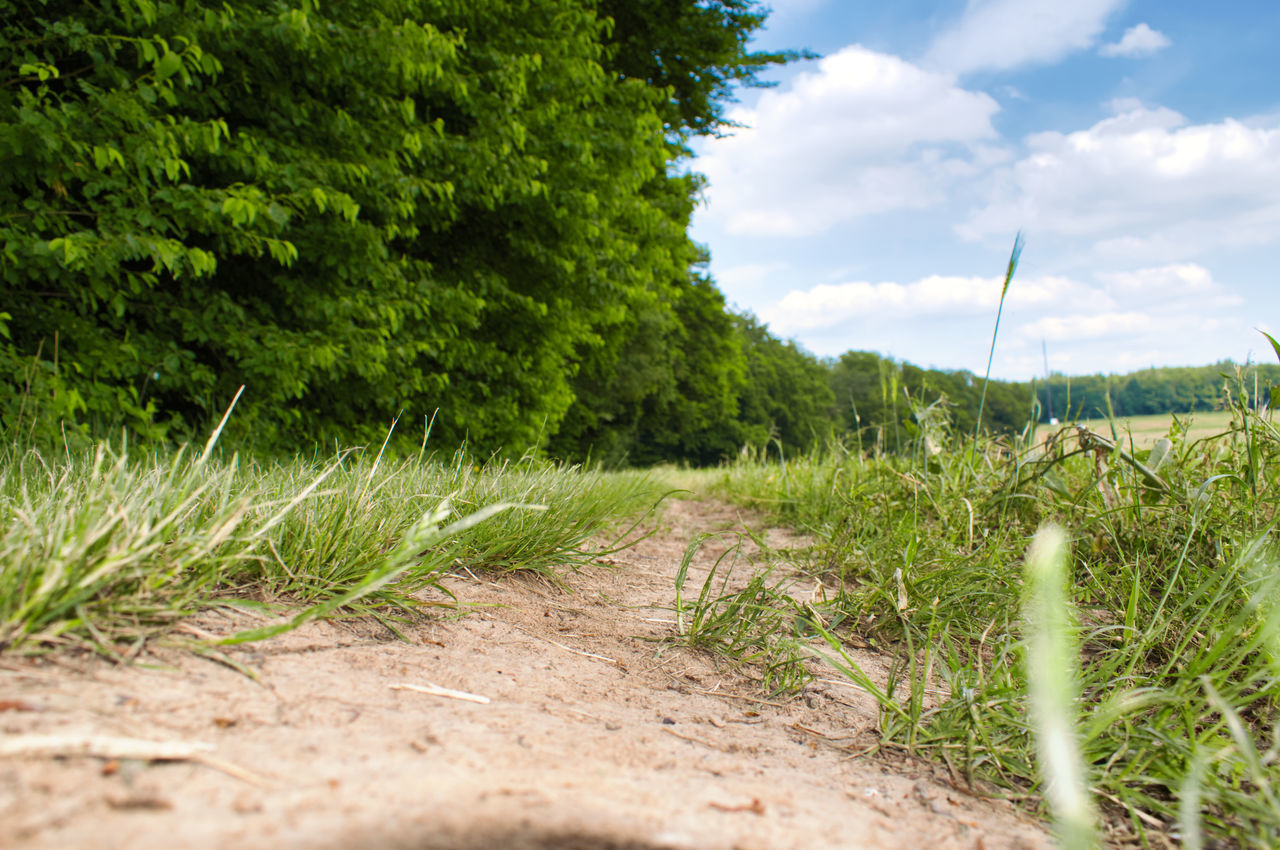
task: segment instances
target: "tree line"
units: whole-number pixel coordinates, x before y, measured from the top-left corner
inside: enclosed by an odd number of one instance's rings
[[[801,447],[875,426],[899,436],[912,428],[916,409],[947,396],[956,428],[972,428],[977,392],[971,375],[922,370],[859,352],[826,362],[773,335],[755,318],[730,312],[687,229],[703,181],[686,167],[692,138],[732,130],[724,115],[736,85],[760,85],[759,73],[801,55],[752,51],[747,44],[768,13],[758,0],[234,0],[216,6],[157,0],[104,0],[98,3],[0,0],[0,425],[9,440],[75,442],[125,430],[136,439],[175,444],[208,433],[242,385],[246,388],[223,439],[253,451],[275,453],[379,442],[397,416],[430,419],[435,444],[467,444],[477,453],[539,451],[558,457],[644,464],[664,459],[713,464],[750,444]],[[993,384],[984,424],[1010,430],[1026,421],[1032,397],[1026,386]],[[407,447],[422,437],[403,425],[394,439]]]
[[[1214,410],[1221,407],[1228,378],[1233,377],[1237,366],[1229,361],[1204,366],[1151,368],[1117,376],[1097,374],[1071,377],[1059,374],[1052,375],[1037,387],[1036,394],[1046,416],[1052,411],[1060,417],[1093,418],[1105,417],[1111,409],[1119,416],[1177,413]],[[1243,370],[1244,383],[1255,403],[1270,404],[1271,386],[1280,383],[1280,366],[1272,364],[1251,364]]]
[[[1014,434],[1032,423],[1193,412],[1221,409],[1227,396],[1245,388],[1252,404],[1270,405],[1272,385],[1280,385],[1280,364],[1236,364],[1226,361],[1205,366],[1151,368],[1124,374],[1071,376],[1053,373],[1047,379],[1022,382],[993,380],[988,384],[982,427],[994,433]],[[833,414],[835,432],[858,436],[879,440],[882,449],[893,450],[917,435],[921,418],[931,405],[940,404],[951,432],[973,434],[981,399],[983,379],[967,371],[925,369],[868,352],[847,352],[839,358],[823,361],[839,409]]]

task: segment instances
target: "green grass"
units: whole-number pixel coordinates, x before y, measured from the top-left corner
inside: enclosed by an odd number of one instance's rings
[[[763,688],[771,694],[793,692],[803,686],[811,677],[805,663],[807,655],[797,634],[808,613],[807,609],[786,594],[784,586],[772,578],[772,569],[752,572],[745,582],[734,580],[734,571],[743,567],[743,548],[748,536],[734,532],[722,532],[719,536],[736,538],[735,543],[719,556],[699,585],[696,597],[690,598],[686,591],[693,558],[702,546],[717,534],[698,534],[688,546],[675,576],[675,601],[676,629],[673,642],[711,651],[758,667]],[[762,539],[752,541],[761,549],[766,548]]]
[[[1088,424],[996,440],[954,436],[943,403],[917,410],[916,440],[892,455],[869,456],[836,446],[824,454],[777,462],[760,453],[716,471],[609,473],[535,460],[478,461],[464,453],[393,458],[371,449],[270,464],[218,452],[215,435],[204,448],[157,455],[101,443],[91,453],[51,455],[11,448],[0,455],[0,650],[36,651],[73,645],[128,659],[181,618],[212,605],[266,606],[280,614],[274,624],[227,638],[224,643],[261,639],[320,617],[353,612],[377,617],[391,629],[424,605],[448,604],[440,578],[453,569],[533,570],[552,575],[607,552],[607,541],[660,500],[663,480],[748,505],[818,541],[801,565],[835,592],[804,604],[787,595],[789,577],[774,571],[732,578],[736,546],[700,581],[689,580],[697,539],[677,571],[676,641],[758,663],[768,690],[798,689],[810,674],[801,660],[816,653],[864,687],[879,703],[882,740],[941,762],[982,792],[1004,794],[1052,817],[1062,846],[1085,847],[1097,840],[1100,817],[1145,839],[1157,831],[1191,846],[1278,846],[1280,833],[1280,556],[1273,538],[1280,496],[1280,431],[1268,412],[1254,408],[1241,381],[1221,414]],[[847,649],[856,640],[889,654],[894,664],[887,683],[865,674]]]
[[[1239,385],[1226,421],[1206,438],[1176,428],[1166,442],[1147,448],[1111,443],[1111,430],[1082,439],[1074,427],[1013,442],[954,440],[939,454],[914,445],[899,455],[872,457],[838,450],[781,464],[748,458],[706,478],[708,489],[813,535],[817,542],[805,567],[838,592],[814,612],[813,625],[826,639],[822,655],[865,686],[881,704],[880,729],[883,740],[945,763],[979,789],[1011,797],[1054,816],[1063,846],[1088,846],[1094,839],[1090,810],[1142,838],[1158,832],[1196,842],[1254,847],[1280,845],[1280,729],[1280,562],[1273,541],[1280,487],[1273,470],[1280,461],[1280,434],[1269,414],[1252,408]],[[855,637],[892,655],[895,665],[889,688],[870,681],[843,648]],[[1050,522],[1066,530],[1062,546],[1026,556],[1036,531]],[[923,699],[927,688],[943,694],[936,704]]]
[[[237,636],[232,641],[259,639],[340,610],[373,614],[394,630],[397,619],[425,603],[421,591],[439,587],[441,575],[455,568],[553,572],[602,554],[600,540],[625,518],[642,516],[662,496],[652,478],[638,473],[609,473],[535,460],[478,462],[463,452],[392,459],[374,451],[349,451],[332,458],[267,464],[216,453],[212,440],[203,453],[139,454],[102,444],[89,454],[56,456],[12,450],[0,457],[0,650],[84,644],[111,655],[133,656],[147,639],[203,606],[287,601],[295,616],[276,625]]]

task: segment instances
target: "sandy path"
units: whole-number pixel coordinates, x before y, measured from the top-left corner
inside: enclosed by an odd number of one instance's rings
[[[750,681],[716,658],[656,642],[671,631],[672,579],[691,533],[732,526],[736,515],[724,506],[676,501],[666,513],[664,532],[613,558],[614,564],[568,576],[569,591],[536,578],[509,577],[497,585],[463,576],[451,584],[467,603],[492,605],[461,619],[444,618],[412,628],[407,645],[370,622],[323,623],[233,652],[235,659],[260,671],[260,683],[179,650],[157,650],[142,659],[154,669],[116,667],[95,659],[49,662],[0,658],[0,742],[31,734],[93,734],[212,744],[217,758],[264,778],[262,787],[200,763],[31,756],[0,758],[0,848],[111,847],[503,848],[743,848],[1016,848],[1049,846],[1042,827],[1009,808],[961,794],[923,762],[849,758],[849,743],[874,741],[874,710],[855,689],[821,682],[794,699],[762,702]],[[480,704],[390,688],[391,684],[428,682],[488,697]],[[248,624],[211,612],[191,625],[222,635]],[[717,550],[709,545],[695,566],[706,570]]]

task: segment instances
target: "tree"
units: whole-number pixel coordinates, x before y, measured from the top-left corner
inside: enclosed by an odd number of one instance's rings
[[[701,256],[685,232],[699,181],[672,168],[684,135],[719,127],[729,87],[775,59],[746,52],[746,39],[764,18],[753,3],[611,4],[589,0],[376,0],[283,6],[237,0],[195,11],[177,2],[56,3],[0,3],[0,204],[13,212],[0,220],[4,301],[0,321],[0,418],[11,429],[40,407],[54,436],[56,420],[76,416],[83,431],[126,423],[137,433],[181,438],[209,425],[243,383],[248,388],[230,430],[261,448],[289,450],[318,441],[371,442],[399,412],[440,414],[435,433],[444,441],[468,439],[476,450],[522,450],[566,421],[587,441],[594,421],[659,403],[673,387],[687,387],[693,404],[724,410],[734,359],[652,361],[658,373],[615,385],[607,380],[656,328],[662,340],[693,340],[692,326],[707,327],[708,284],[689,273]],[[592,402],[565,420],[576,397]],[[728,350],[712,332],[711,351]]]
[[[834,434],[837,425],[831,414],[836,398],[829,384],[827,367],[793,342],[781,340],[769,333],[766,327],[751,315],[736,316],[736,322],[747,351],[747,378],[739,403],[740,442],[762,447],[779,444],[787,451],[801,451]]]
[[[675,137],[718,133],[726,124],[725,111],[736,85],[765,86],[758,76],[768,67],[811,56],[807,53],[749,51],[747,45],[754,32],[763,26],[769,10],[756,0],[599,0],[600,14],[612,22],[606,33],[607,52],[604,66],[624,80],[644,80],[650,88],[666,94],[660,112],[667,130]]]

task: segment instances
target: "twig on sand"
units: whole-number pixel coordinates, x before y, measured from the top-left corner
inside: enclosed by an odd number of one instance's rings
[[[261,787],[269,787],[274,783],[234,763],[206,754],[194,756],[191,760],[253,785]]]
[[[544,641],[565,651],[585,657],[601,660],[616,665],[621,666],[620,662],[615,659],[573,648],[514,625],[509,623],[510,626],[530,636]]]
[[[822,732],[799,723],[793,723],[789,726],[794,729],[810,735],[830,741],[839,740],[847,740],[857,738],[859,735],[839,734],[830,734]]]
[[[62,757],[82,755],[108,759],[155,760],[189,760],[213,750],[213,745],[201,742],[177,741],[152,741],[140,739],[95,735],[74,734],[54,735],[32,734],[0,739],[0,756],[45,756]]]
[[[32,734],[0,738],[0,757],[44,756],[53,757],[87,756],[105,759],[123,759],[145,761],[192,761],[222,772],[251,784],[262,786],[271,785],[270,781],[244,768],[212,755],[213,745],[204,742],[182,741],[160,741],[100,735],[74,734],[51,735]]]
[[[666,733],[685,741],[693,743],[722,752],[730,752],[725,747],[701,738],[681,733],[665,726],[661,729]]]
[[[428,681],[425,685],[420,685],[408,683],[398,683],[388,686],[393,690],[414,692],[481,704],[487,704],[491,702],[490,698],[485,696],[439,686]]]
[[[748,695],[742,695],[716,690],[708,690],[690,689],[692,692],[715,697],[721,697],[729,699],[734,699],[755,704],[781,708],[789,708],[787,704]]]

